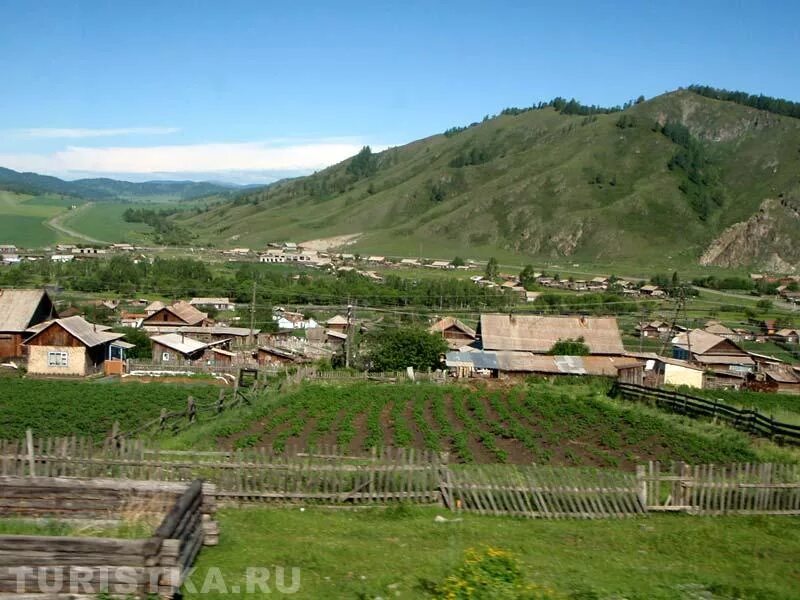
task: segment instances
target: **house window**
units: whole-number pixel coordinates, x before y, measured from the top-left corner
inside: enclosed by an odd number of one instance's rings
[[[60,351],[48,351],[47,360],[48,358],[48,367],[68,367],[68,353]]]
[[[162,362],[169,362],[170,360],[170,353],[168,352],[162,352]]]

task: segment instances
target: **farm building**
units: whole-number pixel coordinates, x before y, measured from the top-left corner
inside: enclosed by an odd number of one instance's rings
[[[783,343],[796,344],[800,343],[800,330],[794,329],[785,328],[777,331],[774,336],[777,340],[783,342]]]
[[[157,312],[166,307],[166,304],[160,301],[156,300],[148,304],[145,308],[145,312],[147,316],[149,316]]]
[[[502,314],[482,314],[478,332],[483,350],[498,351],[517,351],[547,354],[559,340],[573,340],[582,339],[592,355],[620,355],[625,353],[616,319],[612,317],[554,316],[545,316]]]
[[[189,304],[199,309],[204,309],[212,308],[221,311],[229,311],[235,309],[235,305],[229,298],[221,297],[197,297],[190,300]]]
[[[221,354],[217,351],[224,350],[230,340],[224,340],[208,343],[188,337],[183,333],[169,333],[150,338],[153,344],[152,353],[154,363],[174,365],[200,363],[215,364],[219,362],[229,364],[235,354],[227,351]]]
[[[332,347],[336,348],[344,346],[347,340],[348,336],[347,334],[336,330],[326,330],[325,335],[325,343]]]
[[[268,346],[264,346],[259,348],[256,354],[257,361],[259,365],[278,366],[300,362],[303,358],[288,350]]]
[[[49,295],[43,290],[13,289],[0,289],[0,359],[18,358],[23,356],[25,352],[23,343],[28,336],[27,330],[31,327],[58,316]]]
[[[704,368],[681,360],[662,357],[658,357],[655,361],[654,370],[656,378],[655,385],[658,386],[664,385],[693,387],[701,389],[705,387],[705,379]]]
[[[165,306],[151,314],[143,321],[142,326],[146,329],[153,326],[159,326],[170,325],[179,327],[192,326],[204,326],[208,324],[208,315],[202,312],[187,302],[183,301],[179,301],[169,306]]]
[[[328,330],[341,332],[345,332],[348,326],[348,321],[346,317],[340,315],[336,315],[325,322],[325,326]]]
[[[668,338],[672,330],[670,324],[665,321],[652,321],[650,322],[637,324],[635,328],[638,336],[645,338]]]
[[[716,321],[709,321],[704,328],[704,331],[724,338],[736,342],[740,341],[740,337],[736,332],[724,325]]]
[[[448,344],[449,348],[456,349],[475,343],[476,338],[476,332],[459,320],[453,317],[446,317],[433,324],[429,329],[430,332],[442,336]]]
[[[260,329],[252,329],[253,339],[251,343],[251,331],[249,328],[224,326],[220,325],[202,326],[192,326],[182,327],[169,325],[167,326],[152,326],[148,327],[148,333],[158,335],[172,333],[181,333],[189,335],[198,340],[207,343],[211,343],[225,340],[230,342],[230,346],[236,348],[241,348],[249,345],[253,345],[261,331]]]
[[[112,358],[123,359],[125,350],[133,346],[121,340],[125,334],[110,332],[108,327],[91,323],[79,316],[73,316],[40,323],[28,330],[31,334],[24,344],[28,349],[28,373],[40,375],[85,376],[101,371],[105,361]]]
[[[548,376],[601,376],[618,378],[628,383],[642,384],[645,362],[639,358],[620,356],[560,356],[540,355],[529,352],[509,351],[491,352],[483,351],[467,352],[453,351],[446,354],[445,363],[450,373],[459,378],[480,375],[496,377],[507,377],[537,375]]]
[[[731,340],[699,329],[695,329],[678,335],[672,340],[673,348],[673,358],[685,360],[699,365],[721,377],[741,377],[754,369],[755,361],[748,353]]]
[[[273,316],[273,320],[277,322],[278,328],[282,330],[304,329],[319,328],[319,323],[312,318],[306,319],[304,315],[301,313],[286,311],[281,311]]]

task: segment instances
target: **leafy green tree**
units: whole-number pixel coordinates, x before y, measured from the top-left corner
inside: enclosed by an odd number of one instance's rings
[[[137,359],[147,359],[151,358],[152,352],[152,342],[149,336],[145,330],[139,328],[123,327],[115,327],[113,331],[125,334],[125,341],[135,345],[136,347],[126,350],[125,354],[126,358]]]
[[[377,156],[372,153],[370,146],[364,146],[351,160],[346,169],[349,174],[353,175],[356,179],[360,179],[371,176],[377,171],[378,165],[378,161]]]
[[[758,308],[762,311],[766,312],[772,309],[773,305],[772,301],[768,299],[760,299],[756,304],[757,308]]]
[[[548,353],[549,355],[564,356],[585,356],[590,354],[590,349],[584,342],[583,336],[576,339],[559,339],[553,346]]]
[[[495,257],[490,257],[487,263],[485,270],[485,277],[488,279],[496,279],[499,274],[499,266],[498,262]]]
[[[521,285],[527,289],[533,286],[536,282],[534,267],[528,263],[519,274],[519,280]]]
[[[368,363],[373,371],[398,371],[410,366],[418,370],[431,370],[441,367],[440,356],[448,351],[447,343],[439,336],[420,328],[383,328],[371,334],[368,339],[371,349],[368,358]]]
[[[451,265],[455,267],[460,267],[465,265],[465,262],[463,258],[459,256],[457,256],[451,261]]]

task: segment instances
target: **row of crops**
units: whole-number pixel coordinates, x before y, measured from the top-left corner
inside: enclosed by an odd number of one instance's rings
[[[323,444],[334,444],[354,452],[382,446],[411,447],[440,452],[447,451],[454,460],[466,463],[551,463],[577,465],[622,466],[649,459],[721,462],[755,459],[746,437],[722,428],[716,433],[693,432],[668,415],[661,416],[641,407],[620,405],[590,388],[556,386],[541,384],[505,389],[475,389],[462,386],[418,385],[381,386],[364,383],[339,386],[305,385],[276,403],[259,411],[258,428],[248,422],[246,433],[226,432],[233,448],[270,447],[282,452],[288,445],[311,448]]]
[[[0,383],[0,439],[22,438],[27,428],[31,428],[36,436],[89,436],[101,440],[112,428],[115,421],[119,422],[121,431],[130,430],[158,416],[162,408],[172,411],[185,409],[188,396],[193,396],[197,401],[210,402],[217,398],[219,388],[211,385],[182,385],[155,383],[112,383],[104,384],[86,381],[73,381],[6,379]]]

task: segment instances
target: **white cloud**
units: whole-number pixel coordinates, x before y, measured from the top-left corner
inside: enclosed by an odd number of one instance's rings
[[[176,133],[180,131],[177,127],[132,127],[130,128],[33,128],[13,130],[14,135],[31,138],[82,138],[105,137],[137,135],[164,135]]]
[[[73,146],[49,154],[0,154],[0,165],[11,169],[65,176],[75,173],[107,174],[112,173],[146,174],[167,172],[172,174],[213,173],[256,171],[308,172],[329,166],[357,153],[363,145],[359,140],[325,140],[279,145],[274,142],[218,143],[140,147],[95,147]]]

